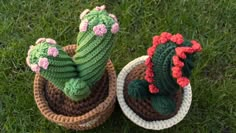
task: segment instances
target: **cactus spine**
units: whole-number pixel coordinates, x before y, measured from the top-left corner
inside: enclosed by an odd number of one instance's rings
[[[145,80],[135,80],[131,82],[128,86],[128,94],[136,98],[150,98],[152,105],[155,110],[161,114],[166,115],[170,114],[174,112],[176,107],[175,102],[173,98],[176,94],[180,87],[184,87],[189,84],[189,77],[193,68],[193,54],[202,50],[200,44],[193,40],[191,42],[186,40],[179,34],[173,35],[164,31],[160,36],[154,36],[153,41],[153,46],[149,48],[147,52],[149,56],[145,63],[147,67],[146,71]]]

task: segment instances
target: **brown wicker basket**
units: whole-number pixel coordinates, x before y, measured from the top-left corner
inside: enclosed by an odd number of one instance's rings
[[[145,64],[140,64],[133,68],[127,76],[125,80],[124,89],[124,97],[125,101],[130,108],[137,114],[142,118],[147,121],[164,120],[173,117],[177,112],[178,111],[182,101],[182,90],[180,89],[175,97],[175,99],[177,107],[174,113],[169,115],[161,115],[153,109],[151,103],[150,99],[146,100],[143,100],[135,99],[128,95],[128,85],[132,80],[139,79],[144,79],[146,67]]]
[[[86,130],[94,128],[100,125],[106,121],[113,111],[114,109],[116,98],[116,74],[112,62],[109,60],[106,66],[106,71],[103,76],[101,80],[96,83],[92,89],[92,93],[89,97],[84,100],[77,102],[72,101],[63,94],[65,93],[62,92],[37,73],[34,80],[34,97],[37,105],[39,109],[43,116],[44,116],[49,120],[69,129],[80,130]],[[64,50],[71,56],[75,54],[76,45],[69,45],[65,47],[64,46]]]

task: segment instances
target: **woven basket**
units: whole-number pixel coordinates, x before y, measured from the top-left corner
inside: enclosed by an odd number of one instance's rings
[[[72,101],[63,94],[65,93],[62,92],[53,85],[38,74],[35,75],[34,84],[34,98],[39,109],[43,116],[49,120],[69,129],[80,130],[86,130],[94,128],[100,125],[106,121],[112,113],[114,109],[116,98],[116,74],[112,62],[109,60],[106,66],[106,71],[103,76],[101,80],[96,83],[92,89],[98,91],[92,91],[92,93],[89,97],[84,100],[77,102]],[[75,54],[76,45],[69,45],[65,47],[64,46],[64,50],[71,56]],[[61,108],[54,108],[59,107]]]
[[[161,115],[152,108],[150,100],[143,100],[135,99],[129,96],[128,93],[128,85],[132,80],[139,79],[144,79],[146,67],[144,63],[148,56],[144,56],[137,58],[126,65],[121,71],[118,76],[117,81],[117,95],[118,101],[123,112],[126,116],[126,117],[139,126],[144,128],[147,129],[156,130],[160,130],[172,127],[173,126],[180,122],[186,115],[190,107],[192,99],[192,93],[190,84],[185,87],[184,87],[183,91],[179,90],[174,98],[176,102],[177,107],[174,113],[166,116],[162,115]]]

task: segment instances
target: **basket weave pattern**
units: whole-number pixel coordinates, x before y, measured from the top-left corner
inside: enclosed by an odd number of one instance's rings
[[[61,114],[58,113],[53,111],[48,104],[48,103],[45,97],[45,89],[47,85],[47,81],[42,77],[38,74],[36,74],[34,82],[34,97],[37,105],[41,113],[49,120],[67,128],[77,130],[84,130],[91,129],[100,125],[105,122],[114,110],[114,105],[116,98],[116,76],[114,68],[112,62],[109,60],[106,66],[107,75],[106,72],[103,77],[99,82],[105,82],[101,80],[109,80],[104,83],[103,87],[98,87],[105,90],[109,93],[104,97],[104,100],[97,101],[97,105],[92,108],[86,112],[81,113],[81,115],[73,116],[69,116]],[[65,47],[64,46],[64,50],[71,56],[75,54],[74,52],[76,48],[76,45],[69,45]],[[86,102],[82,101],[78,104],[84,104],[82,103],[91,104]],[[97,83],[94,87],[99,86]],[[84,106],[88,107],[91,105],[85,105]],[[105,89],[108,88],[108,90]]]

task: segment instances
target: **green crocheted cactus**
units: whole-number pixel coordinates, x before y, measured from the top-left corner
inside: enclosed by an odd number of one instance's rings
[[[154,109],[158,112],[163,115],[167,115],[173,113],[176,107],[176,103],[174,98],[177,92],[181,87],[183,88],[189,84],[189,78],[191,74],[191,70],[193,69],[194,54],[199,51],[201,51],[201,47],[200,44],[193,40],[192,41],[184,40],[181,34],[172,35],[164,31],[160,36],[155,36],[153,39],[153,46],[148,49],[148,53],[149,57],[147,59],[145,63],[147,67],[146,71],[145,80],[135,80],[131,82],[128,86],[128,94],[133,97],[142,99],[149,98],[151,99],[151,103]]]
[[[41,38],[36,42],[37,46],[31,46],[30,50],[28,52],[27,63],[34,72],[38,73],[51,82],[59,89],[63,91],[67,96],[72,97],[72,99],[76,99],[77,98],[73,98],[75,94],[73,94],[73,91],[68,91],[68,88],[73,88],[73,86],[68,87],[68,84],[66,88],[65,89],[65,84],[71,80],[77,80],[74,78],[77,78],[78,74],[76,68],[76,66],[71,57],[67,55],[67,53],[62,50],[61,46],[57,45],[55,41],[51,39]],[[89,94],[88,90],[87,92],[87,96]]]
[[[100,6],[102,7],[97,7],[91,11],[90,12],[87,8],[81,15],[81,19],[82,19],[80,26],[80,31],[77,38],[77,45],[76,53],[73,58],[74,61],[77,65],[77,69],[79,73],[79,78],[85,82],[86,82],[89,87],[90,87],[98,81],[102,76],[104,72],[105,68],[105,67],[110,56],[113,45],[113,37],[115,33],[119,31],[119,26],[117,20],[115,16],[111,14],[109,14],[104,10],[106,6]]]
[[[76,53],[73,58],[69,57],[62,49],[59,45],[57,45],[55,40],[48,38],[41,38],[36,41],[36,46],[31,46],[28,52],[28,56],[26,59],[28,65],[34,72],[38,73],[51,82],[59,89],[63,91],[69,98],[75,101],[81,100],[89,96],[90,92],[90,87],[96,83],[102,76],[104,72],[106,64],[110,56],[111,50],[113,45],[112,44],[114,34],[118,32],[119,28],[119,25],[116,18],[114,14],[108,14],[105,10],[105,5],[100,7],[96,7],[94,10],[90,11],[87,9],[81,13],[80,18],[81,18],[80,31],[78,35]]]

